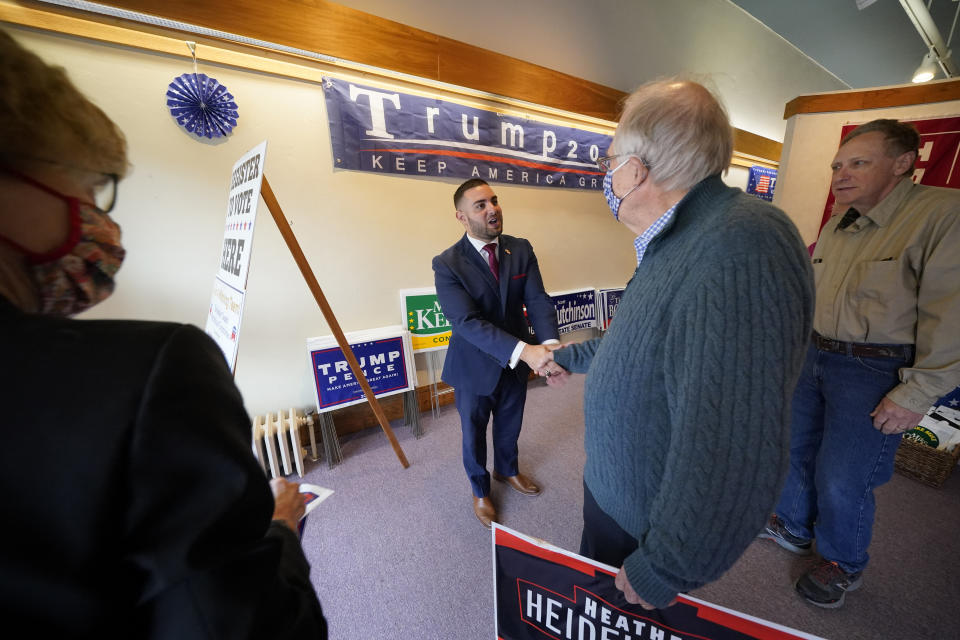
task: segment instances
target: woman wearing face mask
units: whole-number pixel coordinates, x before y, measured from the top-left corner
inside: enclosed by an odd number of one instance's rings
[[[48,637],[138,637],[167,638],[326,637],[325,623],[295,531],[303,506],[296,485],[279,481],[271,488],[249,449],[249,419],[219,348],[201,331],[192,326],[153,322],[73,320],[69,317],[109,297],[124,256],[119,225],[111,217],[118,181],[127,171],[125,138],[113,122],[75,89],[61,69],[50,67],[0,30],[0,403],[4,437],[0,453],[0,487],[4,495],[4,524],[0,538],[0,611],[6,623]]]

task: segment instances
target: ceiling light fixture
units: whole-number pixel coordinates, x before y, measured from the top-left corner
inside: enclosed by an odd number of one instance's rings
[[[929,4],[921,0],[899,0],[902,7],[918,32],[928,51],[912,79],[915,83],[930,81],[940,71],[946,79],[953,78],[960,74],[957,67],[951,57],[949,46],[953,33],[953,27],[946,43],[944,41],[929,11]],[[959,3],[955,14],[953,26],[956,26],[957,17],[960,13]]]
[[[912,83],[923,83],[932,80],[936,75],[938,68],[937,61],[933,51],[929,51],[924,55],[921,63],[914,73],[912,79]]]

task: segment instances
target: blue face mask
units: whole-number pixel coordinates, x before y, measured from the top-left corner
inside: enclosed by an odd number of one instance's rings
[[[636,185],[622,197],[617,197],[613,191],[612,184],[613,174],[622,167],[629,161],[629,157],[616,167],[608,171],[605,176],[603,182],[603,190],[606,201],[615,219],[619,220],[618,214],[621,203],[628,195],[640,187],[640,183]]]

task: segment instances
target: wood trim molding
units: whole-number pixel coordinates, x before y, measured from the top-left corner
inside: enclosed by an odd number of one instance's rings
[[[416,82],[417,78],[475,90],[490,100],[511,99],[584,117],[592,127],[615,127],[621,104],[627,94],[619,90],[323,0],[204,0],[109,0],[101,4],[329,56],[355,71],[358,64],[371,67],[363,72],[375,75],[377,69],[408,75],[407,82]],[[108,41],[102,30],[93,36],[94,27],[76,27],[74,32],[60,24],[55,28],[50,25],[58,15],[74,19],[73,24],[101,25],[118,33],[117,28],[144,33],[144,41],[130,46],[172,53],[170,43],[160,44],[159,36],[171,37],[175,30],[27,0],[0,0],[0,18],[28,26]],[[756,157],[769,165],[778,163],[783,143],[734,128],[734,150],[742,157]],[[251,54],[273,59],[290,59],[296,57],[224,40],[228,49],[240,52],[239,58],[249,58]],[[297,65],[310,64],[309,59],[300,58]],[[250,68],[266,71],[260,64]],[[290,75],[289,66],[281,75]],[[313,59],[314,67],[323,64]],[[304,74],[312,80],[315,73]],[[200,40],[195,34],[189,39]]]
[[[782,151],[782,143],[764,137],[741,129],[734,128],[734,145],[735,155],[748,156],[778,164]]]
[[[960,79],[951,79],[916,85],[910,85],[854,91],[849,91],[801,96],[797,97],[786,104],[783,118],[788,119],[797,114],[858,110],[906,106],[954,100],[960,100]]]
[[[205,0],[108,0],[102,4],[252,38],[428,79],[471,88],[610,121],[616,121],[623,92],[376,16],[323,0]]]

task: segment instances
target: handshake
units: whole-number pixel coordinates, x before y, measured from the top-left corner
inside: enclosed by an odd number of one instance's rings
[[[563,347],[559,344],[531,345],[527,344],[522,350],[520,358],[532,368],[540,376],[547,378],[547,384],[551,386],[561,386],[565,384],[570,374],[553,360],[553,351]]]

